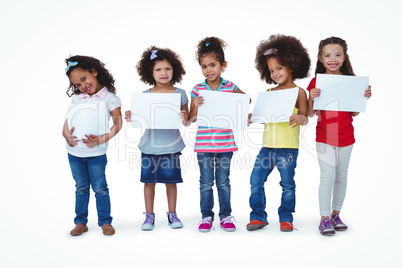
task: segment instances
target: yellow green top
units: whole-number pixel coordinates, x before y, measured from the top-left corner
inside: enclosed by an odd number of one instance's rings
[[[272,148],[294,148],[299,149],[299,141],[300,125],[294,128],[288,124],[290,122],[282,122],[280,123],[266,123],[264,127],[263,138],[263,147]],[[299,109],[294,107],[293,114],[298,114]]]

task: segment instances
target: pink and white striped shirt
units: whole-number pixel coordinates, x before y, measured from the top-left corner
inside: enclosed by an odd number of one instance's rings
[[[205,153],[207,152],[211,153],[212,152],[218,153],[223,152],[237,151],[238,149],[234,139],[234,135],[231,129],[212,128],[201,126],[199,126],[196,136],[196,139],[194,149],[195,152]],[[235,84],[227,80],[221,79],[221,83],[217,90],[217,91],[222,92],[234,92],[239,88]],[[204,82],[195,86],[192,90],[190,94],[193,98],[199,97],[199,90],[212,90],[206,82],[206,79]]]

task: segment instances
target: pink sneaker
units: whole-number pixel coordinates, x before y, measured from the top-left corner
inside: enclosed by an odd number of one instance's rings
[[[213,222],[212,217],[206,217],[204,218],[203,218],[199,224],[198,230],[201,232],[209,232],[213,226]]]
[[[233,222],[234,218],[235,217],[230,216],[226,216],[228,217],[224,217],[220,222],[220,225],[223,230],[230,232],[237,230]]]

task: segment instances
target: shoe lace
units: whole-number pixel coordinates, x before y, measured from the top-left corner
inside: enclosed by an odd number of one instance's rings
[[[148,223],[153,224],[154,220],[155,220],[155,216],[154,214],[150,214],[145,212],[142,213],[146,215],[146,218],[144,223]]]
[[[201,219],[202,220],[198,223],[200,224],[207,223],[211,223],[212,221],[212,217],[208,217]]]
[[[172,213],[166,212],[169,218],[169,220],[171,223],[174,222],[180,221],[178,217],[177,218],[177,213],[175,212]]]
[[[215,231],[215,229],[212,224],[212,217],[206,217],[202,219],[201,220],[199,223],[199,225],[206,223],[211,224],[211,228]]]
[[[233,223],[234,220],[236,222],[235,218],[232,216],[226,216],[228,217],[224,217],[221,221],[221,222],[226,223]]]
[[[341,220],[339,216],[340,215],[335,214],[335,215],[331,217],[331,223],[334,225],[339,225],[337,224],[344,225],[344,224]]]
[[[321,223],[322,225],[322,230],[334,229],[333,228],[331,221],[328,219],[323,219],[325,220]]]

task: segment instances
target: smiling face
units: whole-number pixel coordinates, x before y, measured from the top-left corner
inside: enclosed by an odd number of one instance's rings
[[[173,68],[169,61],[165,60],[162,61],[156,61],[154,66],[153,69],[153,73],[152,75],[157,85],[169,85],[173,77]]]
[[[200,63],[204,77],[207,79],[207,84],[208,82],[210,83],[217,82],[219,78],[219,82],[219,84],[222,71],[226,68],[226,62],[225,62],[221,64],[216,58],[213,54],[207,54],[200,59]]]
[[[276,57],[270,57],[267,62],[267,63],[271,78],[279,85],[285,85],[290,82],[292,82],[292,73],[290,69],[288,67],[281,64]]]
[[[97,78],[97,71],[94,69],[90,70],[92,71],[85,70],[81,68],[76,68],[70,73],[69,78],[71,83],[82,93],[88,94],[91,96],[103,88],[101,87]]]
[[[340,70],[340,69],[343,64],[345,60],[345,56],[344,51],[341,45],[337,44],[327,44],[329,45],[325,45],[322,49],[322,53],[318,57],[321,62],[326,70],[326,74],[342,74]]]

